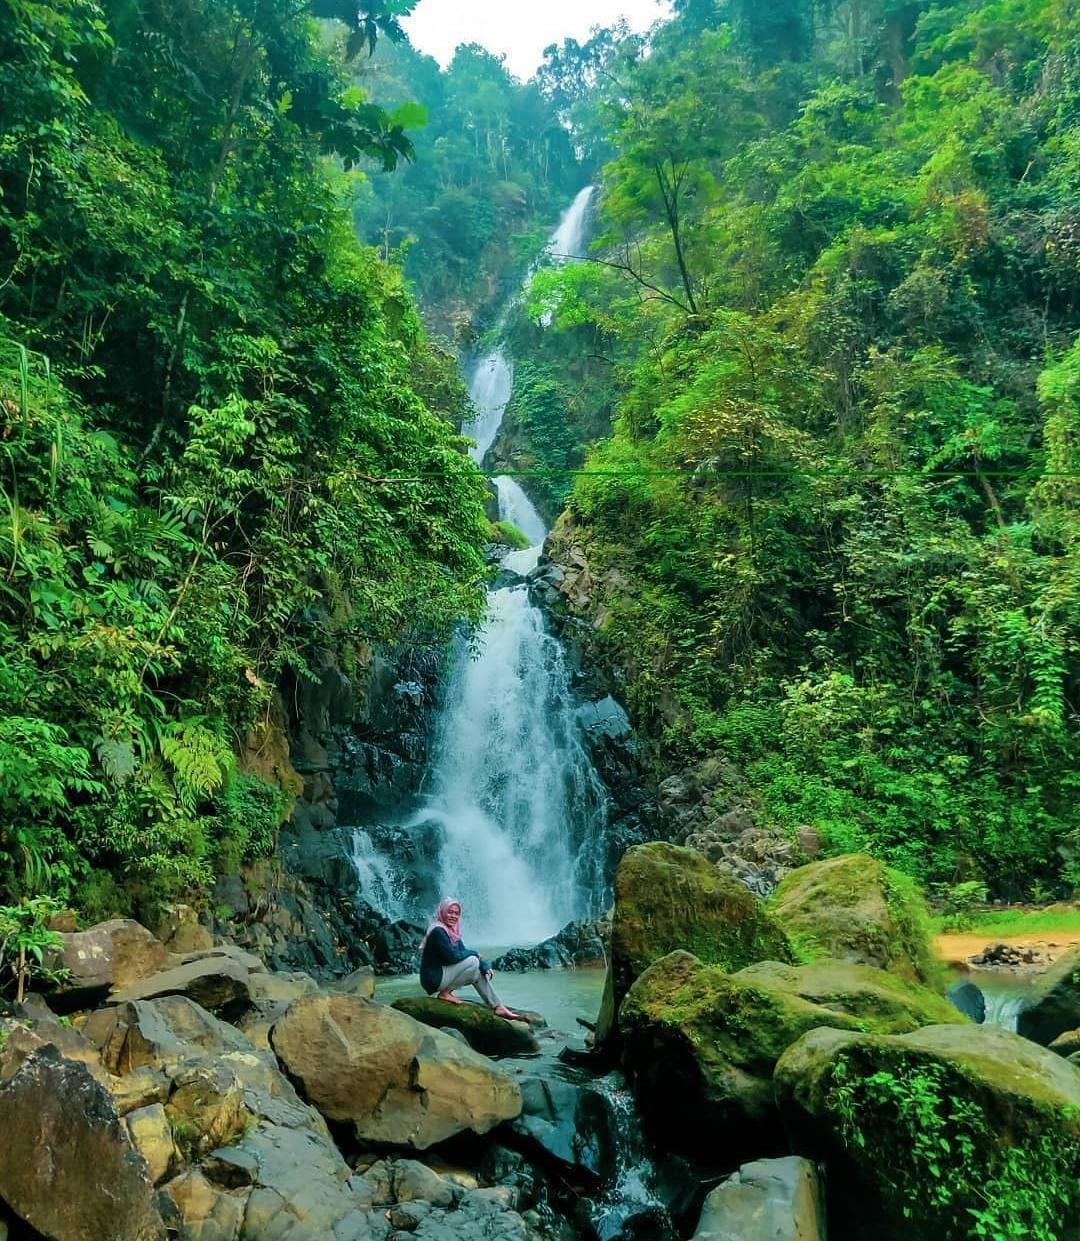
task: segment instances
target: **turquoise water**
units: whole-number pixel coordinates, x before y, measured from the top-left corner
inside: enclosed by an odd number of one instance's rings
[[[583,1037],[586,1031],[577,1022],[578,1017],[594,1023],[599,1010],[605,974],[603,968],[589,969],[539,970],[517,973],[496,973],[494,985],[501,999],[511,1008],[523,1008],[539,1012],[552,1029],[573,1037]],[[423,994],[417,976],[397,976],[376,979],[375,998],[387,1004],[406,996]],[[476,998],[470,987],[460,991],[462,998]]]

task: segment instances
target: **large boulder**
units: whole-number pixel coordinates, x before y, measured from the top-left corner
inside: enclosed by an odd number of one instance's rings
[[[895,1036],[861,1036],[825,1028],[809,1032],[782,1055],[775,1072],[777,1095],[799,1148],[829,1161],[830,1226],[854,1241],[909,1241],[914,1237],[961,1241],[976,1236],[1028,1235],[1070,1241],[1077,1236],[1080,1217],[1080,1074],[1062,1058],[998,1027],[946,1024]]]
[[[216,1018],[185,996],[175,995],[117,1005],[94,1012],[81,1026],[81,1032],[99,1051],[103,1065],[113,1074],[122,1075],[144,1066],[151,1066],[172,1073],[180,1066],[204,1055],[219,1056],[228,1051],[249,1051],[252,1044],[234,1027]]]
[[[1072,949],[1061,956],[1049,969],[1036,977],[1032,985],[1031,1003],[1019,1014],[1017,1028],[1021,1035],[1045,1046],[1050,1044],[1061,1035],[1080,1026],[1080,949]]]
[[[32,1054],[0,1091],[0,1198],[38,1232],[55,1241],[88,1241],[92,1238],[121,1237],[126,1241],[164,1241],[166,1234],[145,1162],[137,1153],[105,1089],[95,1080],[86,1064],[63,1058],[49,1046]]]
[[[826,1233],[823,1198],[817,1168],[806,1159],[790,1156],[745,1164],[707,1196],[693,1241],[824,1241]]]
[[[596,1037],[602,1043],[613,1033],[618,1009],[635,979],[655,961],[679,949],[693,954],[701,961],[732,971],[762,960],[790,961],[793,957],[785,935],[760,902],[742,884],[718,871],[695,851],[659,842],[632,847],[624,855],[615,874],[615,904],[612,919],[610,962]]]
[[[508,1021],[481,1005],[467,1002],[452,1004],[433,997],[404,997],[394,1002],[393,1008],[432,1028],[458,1030],[473,1049],[485,1055],[496,1057],[538,1055],[541,1049],[526,1021]]]
[[[936,994],[870,968],[833,961],[799,969],[780,963],[760,963],[732,975],[685,952],[676,952],[655,963],[638,978],[623,1003],[619,1017],[619,1043],[624,1066],[633,1079],[645,1123],[661,1144],[715,1162],[780,1152],[785,1144],[771,1079],[779,1057],[806,1032],[822,1026],[853,1032],[912,1030],[928,1023],[964,1019]]]
[[[229,1196],[241,1202],[243,1225],[239,1236],[247,1238],[287,1238],[291,1241],[307,1241],[314,1238],[346,1238],[355,1241],[386,1237],[385,1222],[371,1215],[369,1196],[360,1193],[343,1158],[332,1143],[306,1131],[270,1124],[262,1124],[228,1147],[215,1151],[201,1171],[214,1191],[213,1199],[201,1185],[201,1202],[193,1200],[192,1187],[182,1181],[172,1196],[186,1217],[212,1203],[211,1210],[222,1210],[222,1198]]]
[[[174,959],[162,943],[145,927],[130,919],[114,919],[94,926],[84,931],[60,934],[61,946],[56,965],[67,973],[59,991],[77,1005],[89,1005],[102,1000],[112,989],[124,987],[168,968]]]
[[[115,990],[110,998],[113,1003],[121,1004],[178,995],[186,997],[206,1010],[239,1016],[251,1006],[250,971],[244,964],[226,956],[207,956],[178,965]]]
[[[794,871],[780,883],[769,906],[772,916],[787,932],[801,959],[826,957],[874,966],[894,973],[904,979],[938,988],[942,980],[941,968],[932,951],[929,916],[923,899],[910,879],[866,854],[851,854],[809,864]]]
[[[297,1001],[273,1029],[270,1041],[294,1082],[299,1082],[306,1097],[330,1120],[352,1123],[360,1140],[422,1149],[463,1131],[484,1134],[500,1122],[514,1119],[521,1111],[521,1093],[513,1079],[470,1048],[396,1010],[359,997],[338,994],[312,996]]]
[[[967,1019],[955,1005],[935,991],[875,967],[830,959],[821,959],[808,965],[796,967],[774,962],[761,962],[734,974],[736,980],[783,991],[830,1010],[848,1014],[862,1021],[867,1032],[895,1034],[905,1033],[932,1024],[963,1024]]]
[[[522,1114],[513,1124],[513,1131],[522,1140],[525,1148],[562,1167],[563,1174],[579,1184],[613,1183],[618,1173],[619,1156],[626,1143],[626,1116],[619,1111],[607,1080],[552,1061],[543,1061],[520,1079],[523,1103]]]

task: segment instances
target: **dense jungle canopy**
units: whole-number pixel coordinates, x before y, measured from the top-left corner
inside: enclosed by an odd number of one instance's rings
[[[453,349],[471,346],[577,189],[600,186],[592,259],[541,270],[505,326],[520,359],[499,462],[517,468],[564,538],[585,546],[597,581],[596,657],[615,670],[656,774],[717,754],[739,767],[771,825],[816,824],[831,850],[866,849],[932,884],[977,880],[1004,897],[1066,895],[1080,884],[1080,15],[1073,0],[677,0],[672,18],[645,37],[620,28],[551,48],[534,82],[520,84],[490,52],[466,45],[445,71],[407,45],[398,21],[410,4],[301,4],[275,0],[0,0],[0,893],[55,896],[96,914],[206,891],[213,874],[267,851],[291,794],[237,768],[243,740],[269,718],[275,681],[329,643],[348,661],[377,642],[439,638],[483,608],[486,487],[457,432],[467,408]]]

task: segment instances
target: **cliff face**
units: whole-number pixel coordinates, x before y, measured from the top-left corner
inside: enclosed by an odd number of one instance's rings
[[[540,565],[530,577],[530,588],[566,647],[586,693],[612,695],[622,703],[628,736],[633,738],[633,755],[619,754],[617,749],[599,752],[597,763],[635,829],[621,834],[619,824],[625,820],[616,815],[612,829],[613,848],[657,838],[691,846],[763,897],[768,895],[791,866],[816,855],[820,845],[812,828],[799,831],[797,844],[787,835],[762,827],[759,799],[743,771],[720,751],[690,763],[674,758],[664,745],[664,731],[680,722],[680,705],[665,685],[665,652],[653,650],[648,665],[627,660],[626,647],[615,640],[610,630],[620,608],[638,588],[632,572],[615,561],[589,528],[563,512],[546,542]],[[635,687],[643,682],[650,684],[653,713],[646,719],[634,709]]]
[[[214,898],[219,929],[234,941],[257,952],[277,969],[301,968],[320,976],[345,974],[361,965],[410,968],[416,931],[393,923],[366,901],[355,860],[357,823],[374,824],[417,792],[425,769],[443,652],[439,647],[408,646],[395,650],[365,648],[347,671],[335,653],[323,650],[313,667],[313,679],[288,672],[281,684],[274,717],[258,737],[249,738],[243,762],[296,796],[290,816],[280,830],[275,857],[218,880]]]

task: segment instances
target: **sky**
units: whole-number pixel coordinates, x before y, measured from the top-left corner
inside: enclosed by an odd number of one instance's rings
[[[496,53],[505,53],[510,72],[523,79],[531,77],[543,58],[543,49],[568,37],[584,40],[593,26],[607,26],[625,16],[634,30],[644,30],[670,9],[665,0],[420,0],[412,15],[403,22],[414,45],[446,66],[458,44],[476,42]]]

